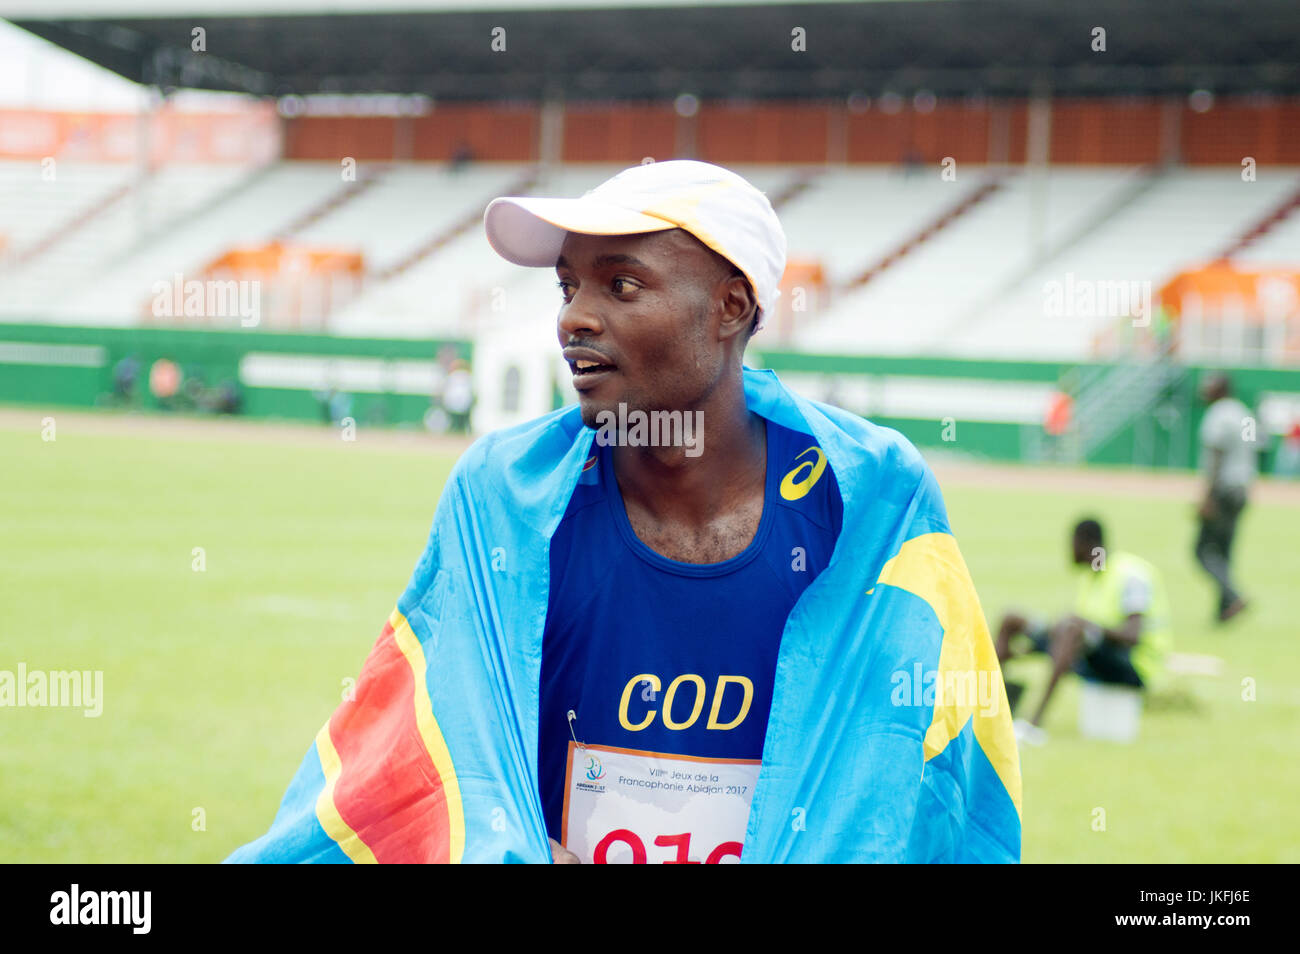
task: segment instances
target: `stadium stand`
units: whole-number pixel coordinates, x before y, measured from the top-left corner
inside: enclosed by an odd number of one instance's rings
[[[931,350],[943,343],[948,323],[998,288],[1029,261],[1085,221],[1090,211],[1127,187],[1136,173],[1130,169],[1075,169],[1056,167],[1045,173],[1007,172],[966,168],[960,174],[977,183],[999,176],[1002,186],[969,212],[935,234],[861,288],[836,301],[822,318],[810,320],[807,332],[799,335],[799,342],[819,351],[852,352],[869,339],[873,348],[889,354]],[[927,184],[932,191],[953,187],[932,174]],[[897,229],[903,209],[888,221]],[[1042,221],[1038,232],[1034,231],[1035,211]],[[825,208],[822,216],[834,215],[833,208]]]
[[[177,164],[160,167],[142,181],[135,181],[131,171],[106,174],[104,167],[62,168],[58,176],[86,180],[88,194],[54,204],[54,209],[36,217],[46,224],[45,236],[28,247],[30,252],[11,266],[0,306],[0,313],[21,317],[34,315],[65,320],[77,315],[106,322],[136,314],[137,309],[116,311],[111,303],[99,298],[103,290],[96,278],[125,252],[157,243],[166,243],[168,231],[179,224],[219,213],[225,197],[241,192],[252,172],[248,168],[226,164]],[[101,306],[79,313],[66,304],[80,288],[87,289]]]
[[[28,261],[80,221],[114,200],[130,186],[131,168],[119,163],[65,163],[59,175],[59,166],[54,167],[55,176],[51,176],[41,164],[14,160],[0,160],[0,230],[7,238],[8,260],[14,264]]]
[[[199,215],[177,218],[163,234],[122,256],[100,272],[94,282],[84,284],[60,303],[57,315],[68,320],[117,323],[140,320],[150,296],[153,283],[178,274],[194,276],[207,264],[232,245],[264,241],[326,199],[339,183],[338,165],[297,163],[271,167],[242,179],[240,186]]]
[[[153,288],[159,281],[200,276],[227,253],[285,242],[306,254],[343,253],[356,268],[360,284],[303,323],[267,321],[266,330],[316,329],[349,336],[474,338],[478,328],[554,313],[554,276],[507,267],[487,246],[476,223],[488,198],[505,193],[577,195],[641,157],[693,156],[736,168],[773,199],[789,236],[788,293],[816,288],[805,310],[802,295],[786,294],[763,344],[831,355],[939,355],[1084,361],[1112,346],[1125,309],[1094,305],[1052,315],[1050,287],[1135,282],[1143,302],[1176,276],[1228,252],[1238,264],[1295,266],[1300,257],[1300,79],[1276,65],[1294,61],[1288,0],[1260,0],[1246,23],[1225,0],[1210,0],[1173,19],[1152,16],[1146,4],[1108,3],[1111,37],[1125,37],[1098,70],[1089,11],[1019,4],[997,43],[969,31],[974,4],[915,1],[901,18],[886,4],[804,4],[799,12],[814,44],[807,68],[790,69],[788,49],[763,38],[788,29],[781,4],[746,4],[742,14],[704,6],[519,11],[510,18],[516,36],[547,36],[547,58],[481,60],[490,14],[429,4],[400,15],[231,15],[226,63],[179,42],[191,29],[180,10],[111,23],[50,0],[39,16],[16,24],[149,90],[163,140],[181,149],[140,180],[135,165],[79,162],[98,128],[105,147],[133,143],[137,117],[26,116],[25,134],[7,136],[0,171],[0,318],[92,325],[149,324]],[[178,90],[235,94],[227,115],[190,116],[173,102]],[[860,38],[890,32],[889,59],[862,63]],[[311,58],[285,57],[303,31],[314,37]],[[45,155],[59,156],[58,184],[38,178]],[[161,321],[212,328],[223,321],[206,316]],[[1195,42],[1208,35],[1228,45],[1210,57]],[[1277,44],[1267,64],[1252,55],[1265,41]],[[1260,174],[1250,182],[1239,173],[1247,155]],[[735,39],[724,51],[712,41],[721,28]],[[45,126],[62,134],[36,150]]]
[[[1104,224],[1046,263],[977,316],[954,311],[944,336],[952,353],[975,355],[1002,354],[1070,359],[1088,356],[1092,339],[1121,315],[1098,310],[1091,314],[1065,315],[1054,321],[1044,307],[1048,282],[1088,282],[1145,281],[1153,292],[1185,266],[1212,258],[1219,249],[1295,188],[1296,170],[1282,171],[1264,180],[1244,183],[1237,168],[1218,169],[1170,170],[1148,191],[1112,214]]]
[[[1277,219],[1239,254],[1244,262],[1267,263],[1293,259],[1300,244],[1300,215],[1288,212],[1300,179],[1300,169],[1278,169],[1256,182],[1244,183],[1234,168],[1153,170],[1145,167],[1015,167],[963,164],[954,182],[900,166],[838,167],[736,165],[737,170],[778,200],[792,256],[820,262],[832,292],[828,308],[795,317],[790,344],[825,353],[942,353],[1071,359],[1086,357],[1097,332],[1120,316],[1103,311],[1045,321],[1045,287],[1049,282],[1132,280],[1157,288],[1187,264],[1207,260],[1262,220]],[[621,169],[622,164],[570,163],[543,172],[530,164],[483,162],[459,170],[442,163],[362,163],[354,180],[343,180],[337,163],[286,160],[264,168],[171,164],[137,187],[126,167],[69,164],[59,173],[75,186],[51,191],[34,182],[32,164],[0,164],[3,187],[15,200],[4,207],[11,262],[3,313],[86,323],[130,324],[146,313],[153,282],[175,274],[194,276],[229,247],[283,238],[362,253],[366,264],[367,289],[329,318],[336,333],[405,336],[469,332],[486,312],[503,308],[521,318],[554,308],[553,276],[506,267],[474,227],[488,198],[501,193],[579,194]]]
[[[1254,264],[1271,265],[1295,260],[1300,254],[1300,170],[1296,170],[1295,190],[1281,201],[1262,222],[1258,223],[1248,234],[1239,238],[1230,254],[1235,261]]]

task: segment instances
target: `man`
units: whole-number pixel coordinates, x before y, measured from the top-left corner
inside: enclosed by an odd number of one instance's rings
[[[1159,677],[1163,660],[1172,647],[1168,604],[1160,574],[1151,564],[1132,554],[1106,549],[1101,525],[1092,518],[1077,523],[1071,538],[1071,560],[1081,570],[1074,612],[1050,627],[1013,613],[1004,616],[997,634],[996,649],[999,662],[1034,651],[1051,654],[1052,672],[1039,705],[1030,721],[1016,720],[1016,735],[1029,744],[1043,744],[1047,737],[1041,726],[1046,709],[1062,676],[1072,670],[1086,680],[1143,689]]]
[[[1233,396],[1231,382],[1227,375],[1219,373],[1208,376],[1201,386],[1201,398],[1209,406],[1200,426],[1201,465],[1205,480],[1204,494],[1198,508],[1199,528],[1195,549],[1197,560],[1218,586],[1217,621],[1226,622],[1244,610],[1247,604],[1232,582],[1230,567],[1231,552],[1239,518],[1247,499],[1257,468],[1254,420],[1248,408]]]
[[[1019,766],[1001,682],[979,679],[980,699],[932,691],[964,675],[998,676],[993,646],[931,474],[902,436],[790,393],[773,375],[743,368],[744,347],[773,306],[785,261],[785,237],[767,198],[735,173],[702,162],[674,161],[632,167],[578,199],[507,197],[490,203],[484,220],[490,244],[512,263],[555,269],[560,292],[557,334],[580,404],[479,441],[458,463],[440,502],[429,546],[348,701],[319,733],[269,832],[230,860],[493,860],[696,863],[797,861],[1011,861],[1019,859]],[[931,691],[895,692],[914,671]]]

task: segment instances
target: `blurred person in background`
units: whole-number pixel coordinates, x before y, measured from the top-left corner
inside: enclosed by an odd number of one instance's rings
[[[179,366],[168,358],[158,358],[150,367],[148,382],[150,392],[162,410],[174,410],[183,380],[183,374]]]
[[[210,410],[218,414],[228,414],[235,415],[242,412],[242,397],[238,382],[233,379],[227,378],[209,394]]]
[[[461,173],[477,158],[471,144],[462,140],[458,144],[454,150],[450,163],[450,171],[454,173]]]
[[[1230,567],[1231,552],[1239,518],[1245,506],[1257,468],[1254,418],[1247,406],[1235,397],[1227,374],[1217,373],[1209,376],[1201,384],[1200,397],[1209,406],[1200,426],[1201,468],[1205,478],[1204,493],[1198,508],[1199,531],[1195,547],[1196,559],[1215,582],[1219,591],[1217,620],[1225,622],[1240,613],[1247,605],[1232,581]]]
[[[352,395],[331,386],[324,389],[313,391],[312,396],[317,402],[322,418],[322,422],[328,425],[340,423],[352,415]]]
[[[468,362],[457,360],[447,377],[442,396],[442,404],[449,417],[450,428],[453,433],[462,434],[469,432],[470,413],[474,402],[472,375]]]
[[[1071,560],[1081,571],[1074,612],[1052,625],[1011,612],[1005,615],[999,627],[995,646],[999,662],[1029,653],[1046,653],[1052,657],[1052,673],[1036,712],[1029,721],[1015,720],[1016,737],[1029,744],[1043,744],[1048,738],[1040,723],[1062,675],[1071,670],[1088,681],[1145,689],[1159,676],[1164,659],[1172,647],[1169,606],[1159,571],[1147,561],[1127,552],[1105,550],[1103,529],[1096,519],[1083,519],[1075,526],[1071,539]]]
[[[121,359],[113,368],[113,394],[116,401],[122,404],[134,404],[136,397],[136,386],[143,366],[140,358],[135,354],[131,354]]]
[[[1300,477],[1300,419],[1297,419],[1288,432],[1282,437],[1276,454],[1273,470],[1276,475],[1293,478]]]
[[[1050,459],[1059,459],[1068,449],[1066,440],[1071,427],[1074,410],[1074,400],[1065,384],[1061,384],[1050,396],[1042,427],[1048,439],[1046,448]]]

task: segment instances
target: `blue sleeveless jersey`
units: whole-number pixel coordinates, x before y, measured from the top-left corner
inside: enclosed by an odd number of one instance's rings
[[[538,781],[549,835],[560,840],[569,741],[708,758],[761,759],[781,636],[794,603],[830,560],[842,522],[842,503],[836,479],[814,437],[766,420],[767,468],[763,510],[753,541],[739,555],[717,564],[690,564],[667,559],[640,542],[630,524],[614,474],[612,448],[595,446],[550,546],[550,592],[541,664]]]

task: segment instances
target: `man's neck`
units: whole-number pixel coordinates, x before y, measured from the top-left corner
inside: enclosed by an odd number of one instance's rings
[[[697,454],[682,446],[615,446],[613,468],[625,503],[658,520],[700,526],[709,523],[717,514],[757,493],[761,499],[766,471],[765,423],[761,417],[749,411],[744,399],[743,383],[738,379],[734,388],[711,397],[705,405],[681,412],[700,422],[701,433],[695,434]]]

